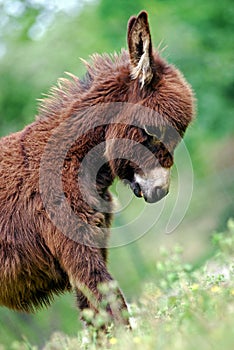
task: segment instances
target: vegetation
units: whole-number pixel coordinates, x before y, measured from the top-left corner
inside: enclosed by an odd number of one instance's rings
[[[140,200],[131,198],[131,193],[117,184],[114,190],[122,200],[132,199],[116,217],[114,226],[119,228],[118,237],[128,237],[130,243],[111,249],[109,258],[110,268],[131,304],[138,326],[131,332],[122,329],[110,330],[110,334],[104,337],[100,348],[127,349],[150,349],[154,348],[193,349],[199,346],[203,349],[231,349],[233,326],[233,260],[233,221],[229,221],[228,231],[225,230],[228,217],[234,217],[234,179],[233,138],[234,131],[233,104],[234,85],[233,38],[233,8],[231,0],[219,2],[196,0],[146,0],[124,1],[94,0],[66,1],[66,7],[62,1],[24,0],[0,0],[0,136],[17,131],[33,120],[37,110],[36,98],[41,98],[66,70],[81,77],[86,72],[78,57],[87,59],[90,54],[117,51],[126,46],[126,24],[129,17],[143,9],[148,10],[153,40],[156,47],[161,42],[162,55],[181,69],[195,90],[197,101],[197,119],[186,135],[185,142],[192,165],[194,176],[192,197],[183,220],[170,236],[165,234],[167,223],[177,196],[178,182],[177,170],[173,172],[171,190],[161,214],[153,223],[152,227],[142,231],[142,227],[148,223],[147,211],[149,207]],[[72,294],[56,298],[53,306],[34,315],[18,314],[0,307],[0,349],[64,349],[95,348],[95,330],[91,331],[91,341],[82,345],[85,337],[74,306],[75,302]],[[183,176],[182,193],[187,194],[187,165],[183,161],[183,153],[179,148],[176,153],[176,164],[182,164],[180,169]],[[142,215],[141,226],[127,226],[129,222]],[[217,230],[217,234],[211,237],[211,233]],[[161,208],[155,205],[155,212]]]
[[[197,268],[182,261],[183,247],[177,246],[171,251],[161,249],[160,260],[155,267],[155,280],[144,286],[143,291],[136,303],[131,305],[133,330],[129,331],[121,327],[116,328],[110,327],[108,333],[97,334],[97,328],[103,324],[107,316],[104,312],[96,318],[87,311],[85,315],[87,322],[91,319],[96,327],[90,327],[88,331],[83,329],[75,338],[57,332],[52,335],[50,340],[44,345],[43,350],[108,349],[176,349],[180,350],[189,349],[197,349],[198,345],[202,349],[222,349],[231,350],[233,346],[234,272],[234,263],[233,259],[234,249],[234,221],[229,219],[227,231],[213,234],[212,239],[212,244],[214,252],[213,257]],[[25,339],[24,343],[15,342],[10,349],[16,350],[37,350],[37,346],[32,346]]]

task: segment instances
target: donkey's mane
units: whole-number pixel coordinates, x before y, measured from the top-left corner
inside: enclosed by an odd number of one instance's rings
[[[126,50],[122,49],[120,54],[115,53],[113,54],[93,54],[90,58],[91,62],[90,63],[85,60],[81,59],[87,70],[85,74],[81,79],[69,72],[64,72],[69,78],[59,78],[56,85],[49,90],[48,94],[44,94],[45,98],[38,99],[39,103],[38,109],[39,113],[37,117],[37,120],[48,118],[59,118],[59,116],[66,114],[73,106],[82,102],[87,103],[89,92],[92,92],[97,86],[104,87],[107,79],[110,83],[114,82],[117,86],[116,80],[117,76],[122,72],[129,69],[129,55]]]

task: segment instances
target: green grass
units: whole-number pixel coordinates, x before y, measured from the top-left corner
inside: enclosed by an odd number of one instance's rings
[[[44,346],[42,350],[113,349],[127,349],[132,350],[142,349],[146,350],[159,349],[188,350],[197,349],[233,349],[234,329],[234,279],[234,221],[229,219],[227,230],[221,233],[213,233],[212,242],[214,249],[214,256],[198,268],[182,261],[183,248],[177,245],[171,252],[161,248],[161,257],[155,267],[155,280],[145,285],[143,293],[135,303],[131,305],[131,312],[134,317],[135,326],[131,332],[122,327],[110,327],[108,334],[100,334],[98,339],[95,327],[81,331],[76,337],[70,337],[60,333],[54,333]],[[30,345],[26,340],[20,343],[16,342],[11,345],[11,350],[38,350],[37,346]],[[94,321],[98,323],[103,322],[100,317]],[[0,350],[5,350],[4,346],[0,346]]]

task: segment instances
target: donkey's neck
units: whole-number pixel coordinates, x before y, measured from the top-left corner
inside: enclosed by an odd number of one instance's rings
[[[97,127],[78,138],[72,146],[69,151],[67,155],[67,159],[73,159],[72,163],[76,163],[78,171],[78,182],[83,188],[87,192],[91,191],[94,196],[96,195],[106,199],[108,187],[113,183],[114,177],[111,170],[108,162],[105,156],[106,144],[106,126],[104,125]]]

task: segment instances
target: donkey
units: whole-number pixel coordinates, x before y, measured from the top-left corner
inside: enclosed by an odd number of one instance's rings
[[[78,308],[82,310],[90,308],[97,313],[104,298],[104,291],[99,288],[100,284],[112,285],[113,279],[107,269],[107,248],[112,215],[112,198],[108,189],[116,177],[128,183],[135,195],[150,203],[157,202],[167,194],[169,189],[170,171],[173,164],[173,152],[194,116],[194,99],[192,89],[183,76],[175,67],[167,63],[152,46],[147,13],[143,10],[139,15],[130,18],[127,33],[128,51],[124,50],[118,55],[94,55],[90,64],[85,61],[87,72],[82,80],[71,74],[68,79],[60,79],[57,87],[52,88],[51,93],[41,102],[38,115],[33,123],[27,126],[21,131],[2,138],[0,144],[0,305],[23,312],[32,312],[44,305],[49,305],[54,295],[67,291],[75,291]],[[107,313],[112,321],[129,324],[122,312],[128,308],[121,291],[117,286],[115,292],[117,303],[106,302]]]

